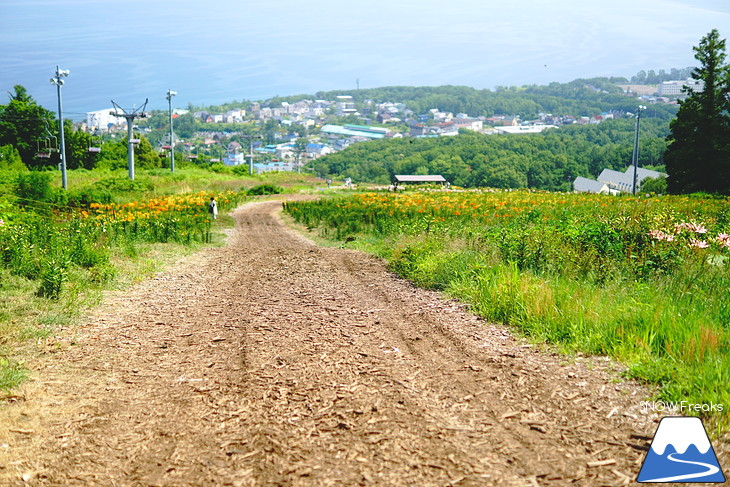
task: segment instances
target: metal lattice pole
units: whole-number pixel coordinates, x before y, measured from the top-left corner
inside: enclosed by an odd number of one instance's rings
[[[110,114],[117,117],[121,117],[126,118],[128,130],[128,163],[129,179],[133,181],[135,176],[134,169],[134,147],[135,139],[132,138],[133,132],[133,126],[135,118],[146,118],[147,114],[144,110],[148,102],[147,98],[141,108],[133,110],[132,112],[128,112],[122,108],[112,100],[112,103],[115,109]]]

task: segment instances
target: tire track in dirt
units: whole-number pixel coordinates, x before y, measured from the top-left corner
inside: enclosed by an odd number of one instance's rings
[[[497,326],[478,320],[459,303],[413,286],[387,272],[382,262],[355,251],[319,247],[284,227],[279,218],[280,201],[249,204],[234,212],[238,224],[226,247],[206,250],[175,265],[167,272],[109,300],[74,334],[47,345],[47,353],[38,359],[37,377],[23,389],[24,400],[2,408],[0,481],[17,485],[419,485],[527,485],[623,485],[634,479],[656,421],[638,412],[645,390],[620,380],[607,361],[579,358],[570,364],[566,358],[533,349]]]

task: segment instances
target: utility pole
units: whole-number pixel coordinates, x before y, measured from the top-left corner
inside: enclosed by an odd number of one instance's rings
[[[242,135],[241,137],[249,140],[249,174],[253,176],[253,140],[256,139],[260,139],[263,137],[260,135]]]
[[[637,192],[638,180],[638,168],[639,146],[639,132],[640,126],[641,112],[647,108],[646,106],[640,105],[637,108],[635,132],[635,136],[633,152],[633,187],[632,192],[635,196]]]
[[[70,70],[61,70],[57,64],[55,75],[49,80],[52,84],[56,85],[57,89],[58,105],[60,140],[61,169],[62,173],[62,185],[65,191],[68,189],[67,176],[67,169],[65,149],[64,124],[62,114],[62,107],[61,88],[64,83],[64,78],[70,74]]]
[[[301,155],[306,152],[306,141],[299,137],[295,143],[295,149],[297,169],[297,173],[301,173]]]
[[[172,90],[168,89],[166,98],[167,98],[169,105],[170,134],[170,154],[171,168],[171,172],[174,172],[175,168],[174,151],[174,145],[173,122],[173,114],[172,110],[171,101],[173,96],[177,95],[177,92]]]
[[[115,110],[109,113],[113,116],[125,118],[127,122],[128,134],[128,161],[129,179],[134,181],[134,143],[138,143],[140,140],[132,138],[133,132],[133,126],[135,118],[146,118],[148,114],[144,112],[149,99],[146,99],[142,107],[129,112],[128,112],[122,108],[112,100],[112,102]]]

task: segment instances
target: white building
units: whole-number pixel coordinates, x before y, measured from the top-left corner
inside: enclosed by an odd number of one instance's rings
[[[558,127],[551,125],[519,125],[517,126],[505,126],[495,127],[495,129],[498,133],[507,134],[533,134],[540,133],[545,130]]]
[[[337,111],[338,115],[347,115],[354,114],[357,112],[353,98],[351,95],[341,95],[337,97]]]
[[[633,192],[633,181],[634,173],[633,166],[629,166],[625,172],[621,172],[608,169],[604,169],[598,177],[598,181],[580,177],[575,178],[573,185],[575,191],[582,192],[616,194],[621,192],[625,192],[629,193]],[[666,177],[666,174],[642,168],[637,168],[637,193],[641,188],[641,182],[647,178],[653,178]]]
[[[611,192],[607,184],[602,182],[582,177],[577,177],[573,184],[574,191],[579,192],[584,192],[602,194],[610,194]]]
[[[661,97],[677,97],[685,95],[682,90],[685,86],[692,89],[695,92],[703,90],[703,82],[690,78],[686,80],[668,81],[663,82],[658,86],[657,95]]]
[[[224,165],[234,166],[241,165],[246,163],[245,154],[235,151],[228,151],[225,155],[222,161]]]
[[[89,131],[94,131],[107,132],[112,126],[121,127],[126,127],[126,120],[122,117],[116,117],[110,114],[116,110],[113,108],[107,108],[109,109],[100,110],[86,113],[87,126]]]

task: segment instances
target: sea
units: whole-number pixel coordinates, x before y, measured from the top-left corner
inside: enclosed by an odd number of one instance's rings
[[[577,0],[524,0],[517,2],[486,0],[371,0],[367,2],[262,0],[210,0],[206,2],[182,0],[0,0],[0,105],[17,84],[24,86],[38,103],[56,112],[59,92],[49,81],[57,67],[71,71],[60,91],[65,117],[82,121],[86,112],[110,108],[113,102],[133,110],[148,101],[147,109],[167,109],[166,90],[176,91],[172,106],[179,109],[283,96],[402,85],[415,86],[463,85],[481,89],[568,81],[598,76],[632,76],[641,70],[681,68],[696,65],[693,48],[714,27],[724,36],[730,35],[730,4],[725,0],[615,0],[608,2]]]

